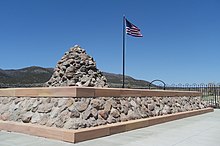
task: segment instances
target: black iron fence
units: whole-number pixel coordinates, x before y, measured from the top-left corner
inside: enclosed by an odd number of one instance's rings
[[[154,89],[171,90],[189,91],[198,91],[202,93],[202,96],[203,100],[208,101],[211,106],[216,108],[220,108],[220,84],[191,84],[193,85],[187,84],[173,84],[169,85],[162,83],[158,85],[149,84],[149,89]]]

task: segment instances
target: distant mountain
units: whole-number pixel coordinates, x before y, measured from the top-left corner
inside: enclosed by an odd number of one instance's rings
[[[6,70],[0,69],[0,86],[1,88],[6,87],[34,87],[43,86],[44,83],[49,80],[53,73],[53,68],[45,68],[36,66],[32,66],[30,67],[24,68],[15,70],[15,69]],[[129,76],[126,76],[125,79],[125,87],[130,88],[148,88],[149,83],[148,81],[140,80],[135,79]],[[106,77],[111,88],[112,87],[122,87],[122,76],[123,75],[104,72],[103,73]]]
[[[150,83],[150,82],[142,80],[138,80],[133,78],[129,76],[125,76],[125,87],[130,88],[148,88]],[[122,80],[123,76],[121,74],[117,74],[104,72],[103,73],[107,79],[108,83],[109,83],[110,87],[114,87],[119,88],[117,87],[122,87]]]
[[[42,86],[44,82],[48,81],[53,72],[53,69],[51,68],[45,68],[34,66],[30,67],[24,68],[23,69],[19,69],[15,70],[16,69],[6,70],[0,70],[0,87],[17,87],[38,86]]]

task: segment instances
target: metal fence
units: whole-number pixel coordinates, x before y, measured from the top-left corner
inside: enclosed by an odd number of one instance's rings
[[[202,93],[202,96],[203,100],[207,101],[212,107],[216,108],[220,108],[220,84],[191,84],[193,85],[187,84],[173,84],[169,85],[162,83],[158,85],[149,84],[149,89],[156,89],[169,90],[173,90],[190,91],[198,91]],[[160,80],[155,80],[158,81]]]

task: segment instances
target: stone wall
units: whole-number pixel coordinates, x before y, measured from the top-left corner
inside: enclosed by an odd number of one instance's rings
[[[0,97],[0,120],[8,121],[12,121],[42,125],[50,127],[54,127],[70,129],[75,129],[98,126],[99,125],[109,124],[119,122],[150,117],[169,114],[186,111],[189,111],[204,108],[208,106],[200,97],[110,97],[88,98],[41,98],[19,97]]]

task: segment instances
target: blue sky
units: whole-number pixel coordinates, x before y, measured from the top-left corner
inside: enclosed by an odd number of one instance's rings
[[[119,74],[122,73],[122,18],[124,14],[127,19],[140,28],[144,38],[126,37],[126,74],[136,78],[150,81],[156,79],[160,79],[169,84],[174,83],[207,83],[211,82],[220,83],[220,19],[220,1],[216,0],[137,0],[133,1],[123,0],[113,0],[109,1],[105,0],[29,0],[0,0],[0,68],[5,69],[16,69],[31,66],[54,67],[57,62],[70,47],[77,44],[84,48],[89,55],[93,56],[100,70]]]

